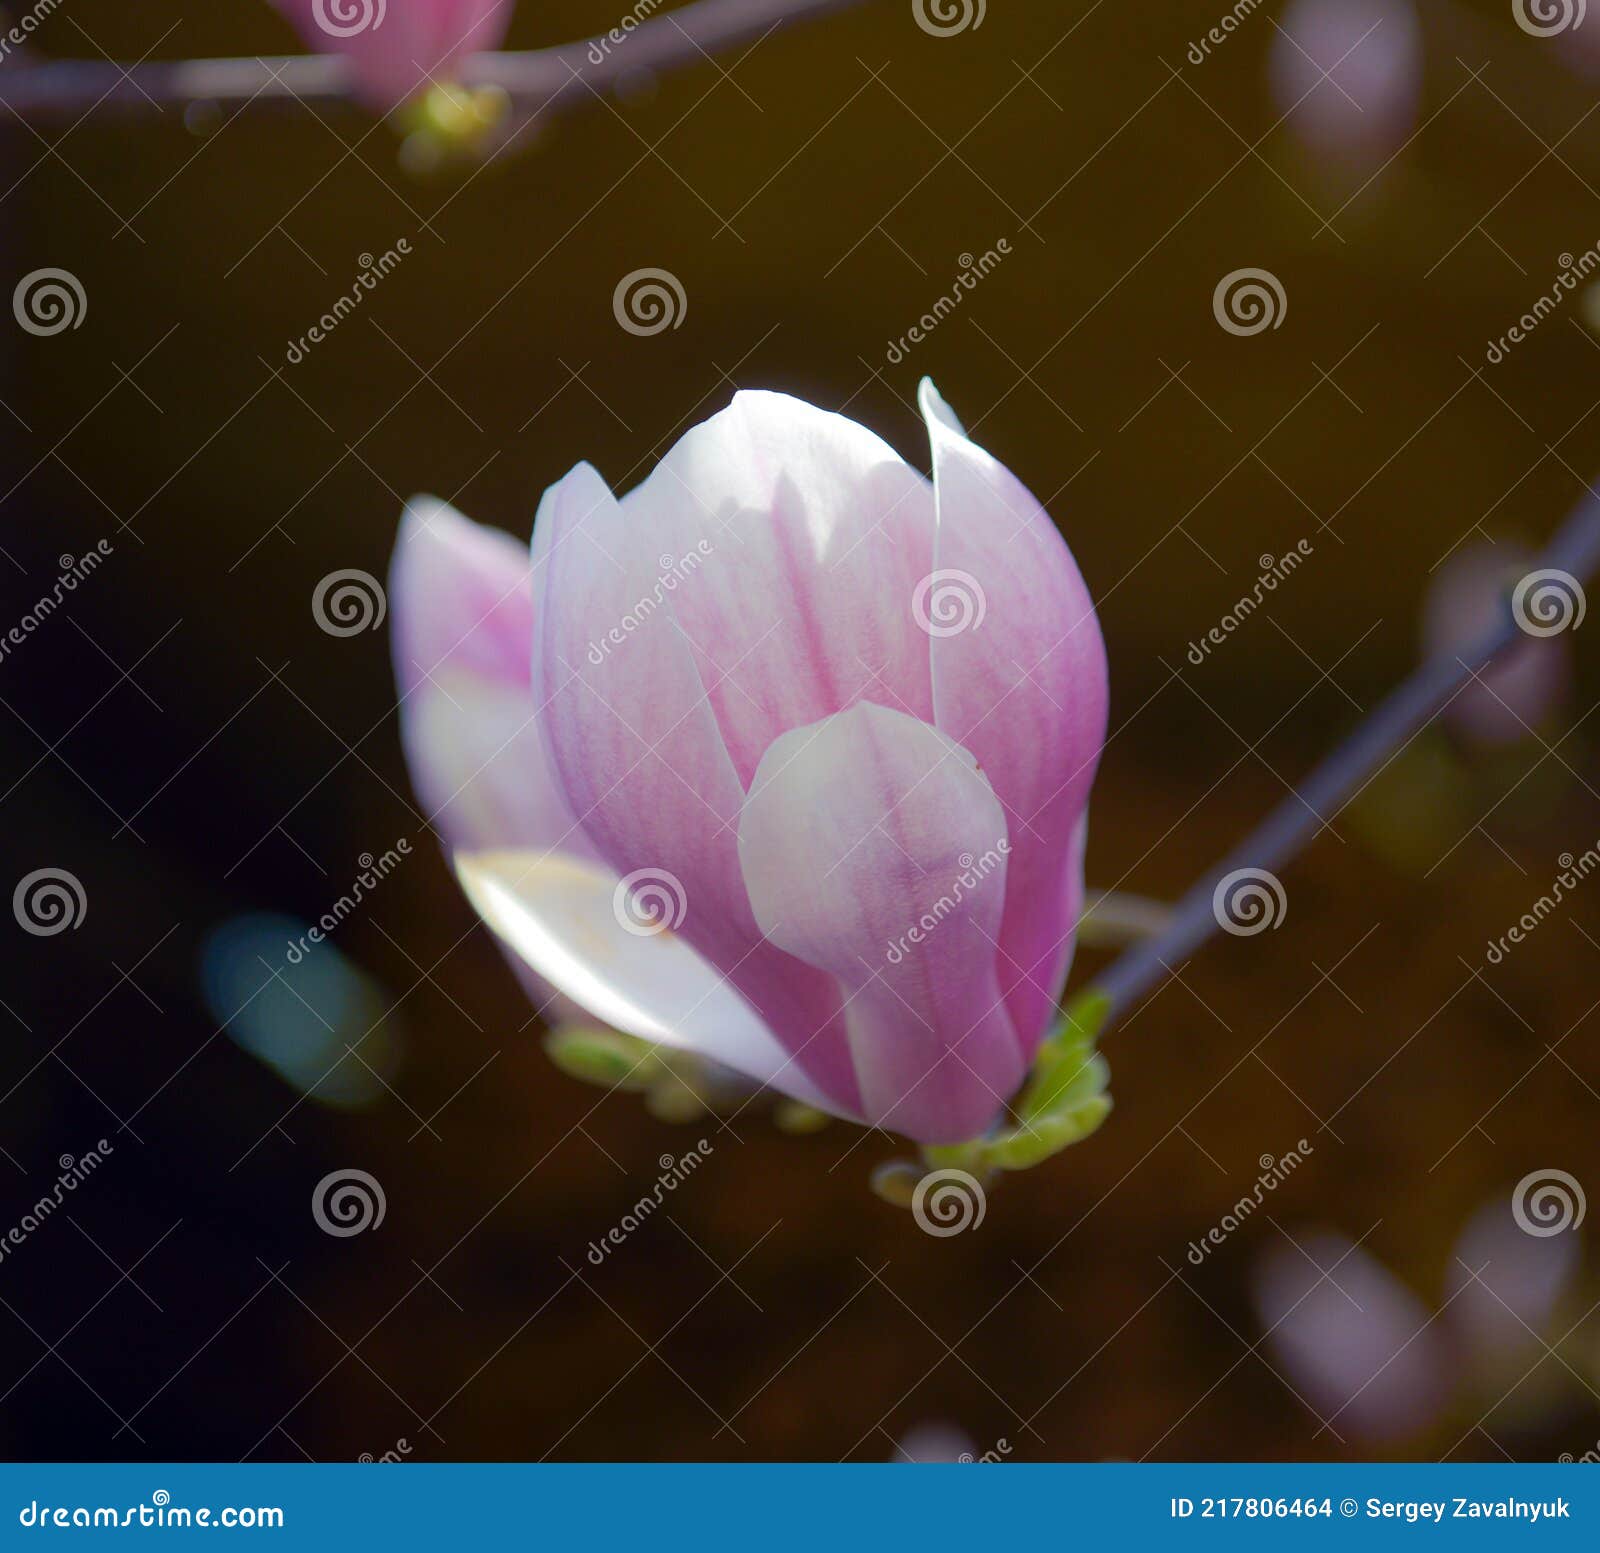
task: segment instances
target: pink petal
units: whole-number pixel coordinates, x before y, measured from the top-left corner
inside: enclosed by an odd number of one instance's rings
[[[690,647],[674,616],[675,594],[646,610],[639,601],[655,597],[660,538],[620,507],[593,468],[582,463],[544,496],[534,532],[535,642],[532,667],[545,735],[568,801],[586,831],[619,876],[647,873],[682,901],[673,929],[736,987],[793,1056],[792,1075],[759,1073],[732,1060],[729,1064],[805,1098],[821,1091],[829,1107],[849,1116],[859,1111],[859,1097],[836,990],[827,976],[807,969],[765,942],[753,917],[740,870],[736,837],[744,790],[725,745]]]
[[[450,82],[460,61],[470,54],[499,48],[509,26],[516,0],[272,0],[312,49],[346,56],[367,100],[376,108],[385,112],[430,82]]]
[[[434,498],[418,497],[406,506],[389,581],[394,669],[399,690],[402,737],[414,782],[429,816],[451,849],[565,845],[593,855],[540,757],[529,670],[533,617],[529,559],[525,547],[502,532],[477,525]]]
[[[739,855],[755,918],[770,942],[833,978],[840,989],[865,1119],[925,1142],[959,1142],[982,1133],[1022,1079],[1026,1065],[995,981],[996,943],[1006,896],[1006,820],[998,801],[970,755],[929,724],[868,702],[780,736],[767,748],[739,821]]]
[[[930,381],[924,380],[919,394],[932,445],[938,521],[931,586],[926,586],[922,614],[933,623],[930,633],[935,719],[942,732],[973,754],[1004,808],[1011,846],[1005,914],[1000,933],[999,980],[1017,1034],[1030,1057],[1052,1020],[1068,971],[1082,898],[1082,869],[1087,803],[1105,733],[1108,695],[1105,650],[1094,606],[1071,552],[1039,503],[1004,466],[970,441]]]
[[[746,787],[773,738],[866,699],[897,708],[923,720],[932,720],[927,641],[890,601],[908,599],[931,558],[933,511],[931,488],[884,442],[861,425],[783,394],[740,391],[729,408],[688,431],[623,506],[632,542],[645,547],[652,562],[651,588],[674,567],[693,569],[670,589],[670,606],[703,682],[735,771]]]
[[[667,935],[645,940],[624,928],[615,908],[619,880],[577,824],[540,744],[539,721],[531,687],[533,604],[528,550],[507,535],[472,523],[442,502],[420,497],[407,506],[391,570],[389,593],[402,734],[414,785],[475,906],[508,947],[517,974],[547,1022],[564,1023],[588,1016],[650,1040],[699,1049],[719,1058],[744,1057],[744,1072],[787,1060],[760,1022],[686,942]]]

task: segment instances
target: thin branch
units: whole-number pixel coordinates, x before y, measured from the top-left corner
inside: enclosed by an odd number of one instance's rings
[[[1275,871],[1293,859],[1365,782],[1448,702],[1475,674],[1523,638],[1507,597],[1499,621],[1464,653],[1443,655],[1425,663],[1391,692],[1366,718],[1245,840],[1188,890],[1173,909],[1171,923],[1162,933],[1127,950],[1094,984],[1110,1000],[1109,1022],[1119,1018],[1220,928],[1213,897],[1219,881],[1239,869]],[[1566,520],[1541,557],[1528,570],[1556,569],[1587,583],[1600,567],[1600,497],[1590,492]]]
[[[460,72],[461,85],[503,87],[519,115],[538,117],[616,89],[619,84],[705,61],[716,52],[762,37],[775,28],[855,6],[861,0],[696,0],[691,5],[654,17],[627,33],[531,51],[479,54],[465,61]],[[277,57],[152,61],[131,66],[96,59],[56,59],[23,64],[19,58],[0,68],[0,102],[28,122],[71,121],[96,107],[140,114],[205,102],[263,107],[305,103],[336,104],[354,101],[353,80],[344,59],[331,53]]]

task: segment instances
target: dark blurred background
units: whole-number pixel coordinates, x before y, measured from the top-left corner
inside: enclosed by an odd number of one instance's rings
[[[0,666],[4,886],[48,866],[81,880],[88,911],[75,931],[36,937],[7,922],[0,1121],[3,1230],[103,1137],[110,1157],[0,1264],[0,1451],[17,1458],[887,1458],[922,1425],[946,1424],[1009,1458],[1581,1455],[1598,1437],[1596,1279],[1574,1255],[1504,1378],[1406,1421],[1367,1417],[1404,1361],[1334,1423],[1311,1357],[1263,1339],[1262,1265],[1323,1231],[1356,1240],[1432,1313],[1449,1297],[1462,1224],[1537,1168],[1600,1180],[1600,1060],[1594,1036],[1600,885],[1582,889],[1498,966],[1484,951],[1598,834],[1590,626],[1560,640],[1576,671],[1496,741],[1441,722],[1411,744],[1283,876],[1290,908],[1275,932],[1213,942],[1108,1039],[1116,1111],[1094,1138],[996,1190],[980,1230],[936,1240],[866,1187],[889,1147],[842,1124],[797,1140],[752,1105],[732,1124],[674,1128],[553,1070],[519,986],[460,895],[412,796],[398,744],[386,632],[330,637],[310,614],[317,581],[343,567],[384,575],[403,498],[427,490],[524,537],[542,489],[584,457],[621,489],[737,386],[780,387],[861,419],[926,468],[913,388],[928,372],[982,441],[1051,505],[1100,604],[1113,669],[1113,729],[1094,803],[1089,883],[1170,899],[1248,829],[1418,656],[1425,602],[1450,560],[1488,543],[1538,545],[1600,469],[1600,350],[1581,287],[1496,365],[1484,353],[1600,236],[1599,18],[1557,37],[1530,36],[1504,1],[1372,5],[1363,51],[1412,41],[1415,68],[1352,59],[1298,108],[1285,7],[1245,8],[1195,61],[1224,7],[994,0],[980,28],[933,36],[903,0],[872,0],[565,116],[515,153],[422,178],[401,168],[396,136],[353,108],[111,112],[36,130],[4,115],[4,285],[43,265],[70,269],[88,297],[82,327],[45,338],[6,328],[4,547],[8,622],[103,539],[112,553]],[[264,3],[70,0],[35,35],[41,52],[119,60],[294,51],[295,36]],[[332,937],[316,1028],[268,961],[401,837],[413,852]],[[335,1239],[312,1221],[312,1186],[341,1166],[370,1171],[387,1197],[381,1228]],[[638,338],[612,316],[615,283],[641,266],[670,269],[688,296],[681,328]],[[583,1252],[700,1135],[716,1149],[657,1217],[596,1269]],[[615,25],[615,0],[522,0],[509,45],[562,43]],[[1287,298],[1279,327],[1244,336],[1218,326],[1217,282],[1246,266],[1271,271]],[[298,366],[284,352],[398,238],[412,255]],[[1185,1252],[1301,1137],[1315,1149],[1199,1267]],[[1187,649],[1300,540],[1311,556],[1200,664]],[[887,348],[1002,237],[1005,261],[896,364]]]

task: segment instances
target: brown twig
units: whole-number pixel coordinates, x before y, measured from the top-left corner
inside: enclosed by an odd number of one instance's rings
[[[643,79],[709,59],[714,53],[766,35],[777,28],[858,5],[861,0],[697,0],[692,4],[652,18],[631,31],[538,50],[479,54],[464,62],[459,83],[469,86],[497,86],[506,92],[518,116],[538,118],[610,90],[631,79]],[[345,61],[336,55],[155,61],[131,65],[95,59],[56,59],[24,63],[24,55],[0,64],[0,103],[28,122],[72,121],[98,107],[143,114],[202,102],[257,107],[353,103],[352,79]]]
[[[1122,1016],[1221,928],[1221,914],[1214,897],[1220,881],[1239,870],[1272,871],[1291,861],[1344,805],[1443,707],[1486,667],[1524,637],[1508,598],[1495,625],[1467,650],[1427,660],[1394,689],[1248,836],[1180,898],[1164,931],[1128,950],[1095,980],[1093,990],[1109,999],[1108,1024]],[[1583,584],[1600,571],[1600,497],[1587,492],[1529,571],[1555,570]]]

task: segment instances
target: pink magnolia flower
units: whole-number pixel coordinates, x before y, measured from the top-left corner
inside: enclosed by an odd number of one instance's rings
[[[454,518],[437,524],[447,557],[403,538],[393,603],[399,636],[456,634],[461,645],[426,687],[412,679],[406,738],[428,802],[441,801],[460,879],[481,915],[536,972],[601,1020],[643,1037],[690,1049],[821,1109],[937,1143],[981,1134],[1021,1082],[1057,1011],[1081,909],[1086,807],[1107,719],[1106,657],[1093,605],[1071,554],[1041,506],[1004,467],[971,441],[929,383],[920,395],[934,455],[931,483],[864,427],[784,395],[751,392],[685,435],[643,484],[619,502],[587,463],[546,492],[534,529],[530,601],[508,557],[498,595],[478,563],[503,546]]]
[[[377,109],[387,111],[433,81],[448,83],[461,60],[471,54],[498,48],[508,28],[515,0],[272,0],[278,9],[290,20],[310,48],[346,56],[362,94]]]

